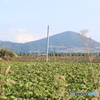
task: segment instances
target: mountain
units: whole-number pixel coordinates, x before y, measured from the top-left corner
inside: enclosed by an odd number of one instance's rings
[[[49,37],[49,52],[61,52],[65,53],[70,52],[84,52],[86,51],[82,44],[82,40],[81,35],[75,32],[69,31],[65,31],[67,32],[60,33]],[[15,43],[7,41],[0,41],[0,48],[6,48],[16,52],[28,52],[33,53],[31,52],[37,53],[35,52],[39,53],[37,52],[45,53],[46,51],[46,44],[47,38],[44,38],[42,39],[30,42],[22,43]],[[89,42],[90,48],[92,43],[93,44],[94,44],[92,48],[93,48],[92,51],[95,52],[100,52],[100,43],[96,42],[96,41],[91,39],[91,41]],[[90,38],[86,38],[86,41],[90,40],[89,39]]]

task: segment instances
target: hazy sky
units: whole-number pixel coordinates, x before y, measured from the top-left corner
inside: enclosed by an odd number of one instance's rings
[[[59,33],[66,31],[71,31],[78,32],[78,34],[81,30],[88,29],[89,31],[90,32],[86,35],[88,36],[99,42],[100,42],[100,0],[0,0],[0,40],[4,41],[21,42],[19,43],[24,42],[33,41],[41,38],[46,37],[47,24],[48,25],[50,25],[50,35],[51,35]]]

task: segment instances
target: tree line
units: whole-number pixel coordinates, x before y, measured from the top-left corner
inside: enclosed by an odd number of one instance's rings
[[[88,56],[88,54],[86,53],[48,53],[48,56]],[[36,53],[26,53],[22,52],[24,53],[17,53],[18,56],[45,56],[47,54],[42,53],[44,54]],[[93,55],[100,56],[100,53],[92,53]]]

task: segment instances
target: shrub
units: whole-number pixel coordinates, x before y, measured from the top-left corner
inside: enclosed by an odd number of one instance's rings
[[[12,57],[17,57],[17,54],[12,51],[5,49],[1,49],[0,52],[0,57],[3,59],[7,60]]]

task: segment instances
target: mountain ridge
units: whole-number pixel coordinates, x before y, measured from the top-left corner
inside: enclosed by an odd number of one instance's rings
[[[49,39],[50,40],[49,43],[49,52],[64,52],[62,53],[71,52],[84,52],[85,50],[82,44],[81,36],[78,33],[70,31],[67,31],[60,33],[50,36]],[[33,53],[38,52],[45,53],[46,51],[46,44],[47,38],[43,38],[35,41],[33,41],[22,43],[18,43],[7,41],[0,41],[0,48],[4,48],[17,52],[30,52],[28,53],[35,52]],[[93,52],[100,52],[100,43],[92,39],[91,41],[92,42],[90,43],[95,42],[95,46],[93,48]],[[87,41],[89,38],[86,37]]]

